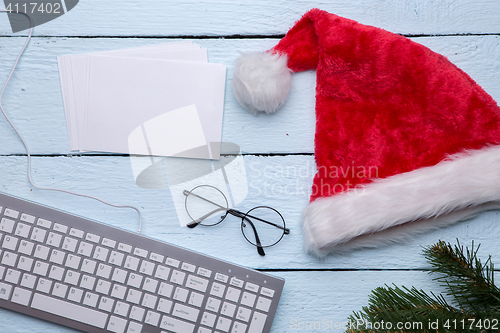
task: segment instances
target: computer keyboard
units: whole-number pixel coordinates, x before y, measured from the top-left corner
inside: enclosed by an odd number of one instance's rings
[[[143,333],[208,333],[212,332],[245,333],[269,332],[284,285],[285,280],[133,233],[0,193],[0,306],[15,311],[88,332]]]

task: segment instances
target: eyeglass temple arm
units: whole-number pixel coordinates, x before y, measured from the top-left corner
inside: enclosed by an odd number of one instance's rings
[[[283,230],[284,230],[285,235],[290,233],[290,230],[288,228],[284,228],[284,227],[260,218],[250,215],[249,215],[233,209],[229,209],[228,212],[233,215],[237,217],[243,218],[245,216],[250,218],[255,219],[273,226]]]
[[[222,209],[227,211],[233,215],[237,217],[243,218],[245,215],[251,218],[255,219],[273,226],[283,230],[285,234],[289,234],[290,230],[281,226],[265,220],[255,217],[256,216],[247,215],[239,211],[235,210],[232,209],[228,210],[222,206],[207,199],[198,195],[192,193],[184,189],[183,193],[185,196],[192,195],[196,197],[219,207]],[[216,210],[212,212],[203,217],[204,218],[203,219],[213,213],[218,210]],[[192,223],[196,222],[197,221],[193,221]],[[199,220],[203,218],[201,218],[197,219]],[[201,222],[200,220],[197,224]],[[233,212],[237,212],[236,214]]]
[[[265,256],[265,253],[260,241],[257,231],[254,225],[248,218],[244,216],[243,219],[249,223],[253,230],[256,242],[257,250],[257,251],[261,256]],[[231,213],[231,210],[227,211]],[[241,213],[240,211],[239,213]]]
[[[218,208],[202,216],[195,220],[194,220],[186,225],[187,227],[192,228],[196,227],[198,225],[204,220],[211,215],[217,212],[218,211],[227,211],[227,209],[225,208]]]

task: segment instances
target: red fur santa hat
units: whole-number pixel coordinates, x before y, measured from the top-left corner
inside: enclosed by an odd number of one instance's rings
[[[233,83],[235,96],[242,105],[253,112],[274,112],[285,102],[291,82],[291,72],[317,70],[315,154],[317,167],[310,202],[303,214],[303,226],[306,248],[321,255],[336,249],[376,245],[382,242],[403,240],[417,233],[444,226],[473,216],[483,210],[499,207],[500,189],[500,109],[494,100],[465,73],[444,57],[409,39],[378,28],[364,25],[314,8],[306,13],[274,48],[264,53],[243,54],[236,62]]]

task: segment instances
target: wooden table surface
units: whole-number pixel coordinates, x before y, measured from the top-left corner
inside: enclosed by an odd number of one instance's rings
[[[233,96],[231,85],[234,61],[240,52],[263,51],[272,47],[307,10],[315,7],[405,36],[444,55],[478,82],[496,101],[500,100],[500,2],[496,0],[424,0],[252,1],[193,0],[111,1],[86,0],[79,3],[73,10],[51,22],[35,27],[34,35],[4,96],[3,106],[28,143],[33,155],[32,174],[38,186],[61,188],[94,196],[118,204],[139,206],[144,218],[143,234],[284,278],[286,284],[271,332],[342,332],[340,326],[352,312],[366,305],[371,290],[385,284],[413,286],[438,293],[442,291],[428,273],[429,266],[421,254],[422,247],[432,245],[440,239],[454,243],[457,237],[462,244],[481,243],[481,257],[493,256],[493,262],[500,263],[500,211],[487,212],[472,220],[416,237],[405,243],[333,255],[320,259],[304,252],[301,228],[301,212],[307,204],[314,171],[314,113],[315,73],[311,71],[293,74],[293,87],[285,106],[272,116],[262,114],[256,117],[242,109]],[[227,65],[227,76],[222,139],[241,146],[249,195],[236,207],[243,210],[262,204],[271,206],[282,212],[292,233],[261,257],[242,237],[238,223],[228,221],[217,228],[191,229],[179,227],[168,186],[163,189],[145,189],[136,185],[129,156],[108,154],[78,154],[70,153],[56,56],[76,54],[164,43],[186,38],[208,49],[209,61]],[[137,229],[138,218],[135,211],[108,207],[92,200],[61,193],[35,190],[28,182],[26,153],[20,141],[3,117],[0,117],[0,191],[133,231]],[[0,83],[2,87],[26,36],[26,32],[12,34],[6,14],[0,12]],[[0,309],[0,332],[76,332],[71,329],[8,311]]]

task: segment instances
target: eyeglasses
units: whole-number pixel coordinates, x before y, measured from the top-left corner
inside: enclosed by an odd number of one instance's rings
[[[201,185],[194,188],[190,191],[184,190],[185,200],[185,208],[187,213],[192,220],[187,226],[193,228],[199,225],[208,226],[214,226],[224,221],[229,214],[241,219],[241,230],[246,240],[253,245],[257,247],[257,252],[262,256],[266,256],[263,248],[275,245],[282,239],[285,234],[289,234],[290,230],[286,226],[283,216],[276,209],[266,206],[258,206],[251,209],[246,213],[234,209],[230,209],[226,196],[218,189],[210,185]]]

